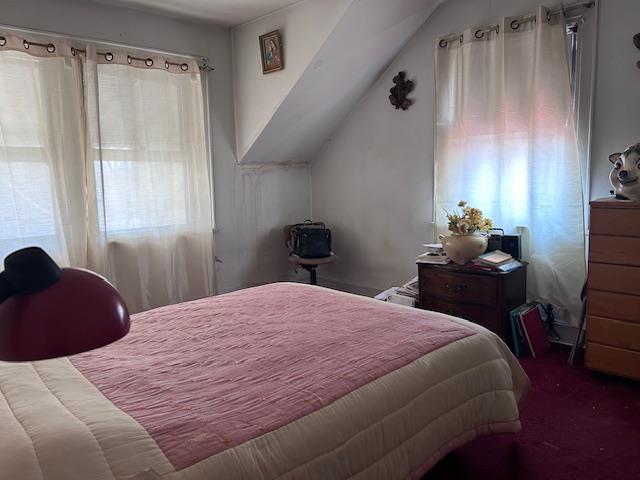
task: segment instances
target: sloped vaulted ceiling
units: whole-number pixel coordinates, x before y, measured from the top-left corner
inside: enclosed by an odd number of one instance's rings
[[[310,61],[299,78],[251,145],[238,154],[240,164],[295,163],[309,163],[332,133],[394,57],[443,0],[353,0],[327,39]]]
[[[230,26],[237,25],[254,19],[258,17],[299,2],[301,0],[92,0],[100,3],[117,5],[165,14],[173,16]]]

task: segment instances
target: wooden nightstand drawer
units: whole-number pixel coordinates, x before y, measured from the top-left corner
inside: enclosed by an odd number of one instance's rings
[[[441,299],[460,301],[493,307],[496,307],[497,297],[497,281],[495,277],[450,272],[431,269],[420,269],[420,280],[421,289],[425,287],[427,296],[432,297],[437,297]]]
[[[497,334],[510,344],[509,312],[526,302],[526,264],[522,267],[507,273],[490,272],[470,269],[463,266],[452,264],[441,266],[418,263],[420,308],[445,313],[478,323]]]
[[[503,327],[499,320],[500,314],[493,308],[473,304],[459,303],[453,303],[438,299],[430,298],[423,307],[425,309],[443,313],[465,319],[481,325],[498,334],[503,336]]]
[[[589,316],[587,320],[588,324],[587,341],[622,348],[640,351],[640,324],[638,324],[593,316]]]

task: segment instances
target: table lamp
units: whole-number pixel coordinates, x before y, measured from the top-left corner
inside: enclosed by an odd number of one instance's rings
[[[119,340],[128,333],[130,326],[128,310],[120,294],[105,278],[87,270],[72,268],[60,268],[45,251],[36,246],[15,251],[4,259],[4,271],[0,273],[0,360],[17,362],[42,360],[67,356],[98,348]]]

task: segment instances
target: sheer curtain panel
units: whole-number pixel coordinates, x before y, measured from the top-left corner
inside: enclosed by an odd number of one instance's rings
[[[132,312],[210,295],[215,292],[211,183],[205,137],[204,102],[198,65],[192,61],[174,61],[131,54],[121,51],[98,52],[93,45],[82,49],[57,40],[27,44],[22,38],[0,34],[0,177],[0,257],[18,248],[33,245],[43,246],[63,265],[88,268],[106,276],[120,290]]]
[[[445,210],[453,210],[460,199],[468,201],[494,220],[494,224],[510,232],[523,233],[524,259],[528,261],[528,295],[530,300],[554,304],[561,317],[576,326],[580,310],[579,295],[585,278],[584,233],[582,186],[565,43],[565,22],[561,15],[550,15],[542,8],[527,18],[504,18],[495,29],[476,28],[466,31],[463,36],[439,40],[436,50],[437,127],[436,138],[436,220],[439,230],[446,231]]]
[[[211,295],[214,291],[212,205],[209,166],[207,159],[201,80],[197,65],[193,62],[187,72],[128,65],[125,55],[111,52],[114,60],[108,61],[90,46],[85,56],[84,71],[89,138],[87,155],[93,175],[89,185],[90,195],[96,199],[97,215],[90,236],[91,265],[97,270],[104,271],[124,293],[128,305],[136,311]]]
[[[86,264],[87,201],[84,180],[86,174],[83,147],[84,129],[81,88],[81,63],[70,55],[70,46],[60,43],[53,53],[35,45],[26,49],[22,38],[2,34],[0,42],[0,261],[13,251],[26,246],[36,245],[45,248],[59,264],[82,266]]]

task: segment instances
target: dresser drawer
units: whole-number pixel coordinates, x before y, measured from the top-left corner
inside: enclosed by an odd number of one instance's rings
[[[586,364],[588,368],[596,370],[619,375],[635,379],[640,379],[640,352],[602,345],[597,343],[588,342],[586,354]]]
[[[640,295],[640,267],[634,267],[596,263],[590,262],[589,267],[589,288],[599,290],[636,295]],[[638,255],[640,258],[640,250]]]
[[[622,320],[640,324],[640,296],[638,296],[595,290],[590,288],[587,295],[587,311],[590,316],[594,316]]]
[[[640,216],[637,209],[619,208],[591,208],[590,221],[590,235],[607,235],[633,237],[640,237]]]
[[[587,323],[587,341],[631,350],[640,351],[640,324],[626,322],[605,318],[593,316],[589,316]]]
[[[640,238],[597,235],[591,235],[589,241],[589,258],[590,262],[635,266],[640,266],[640,255],[637,253],[640,252]]]
[[[462,301],[466,303],[473,303],[492,307],[496,306],[497,300],[497,282],[495,277],[443,271],[439,271],[435,269],[420,269],[420,289],[423,297],[436,297],[447,300]]]
[[[504,319],[500,318],[496,309],[478,305],[461,303],[452,303],[444,300],[433,298],[428,298],[422,306],[425,309],[443,313],[468,320],[478,324],[496,333],[501,336],[504,336]]]

